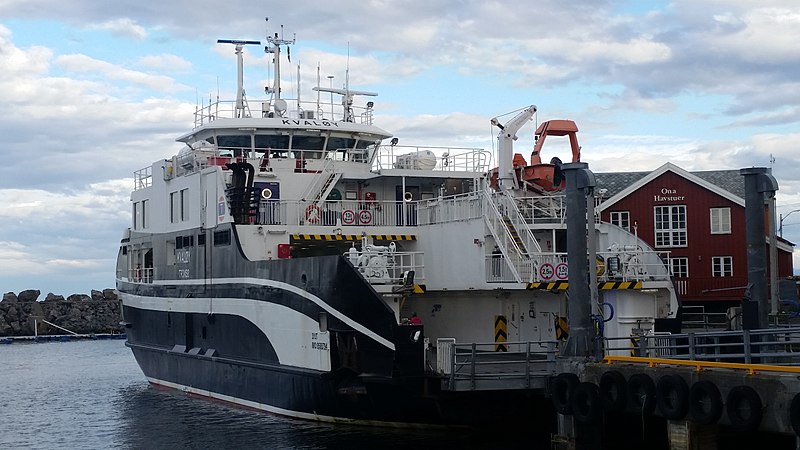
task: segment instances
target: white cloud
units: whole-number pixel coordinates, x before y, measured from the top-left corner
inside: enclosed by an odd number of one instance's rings
[[[128,82],[161,92],[173,92],[177,90],[190,90],[190,88],[175,82],[173,78],[162,75],[155,75],[123,68],[107,62],[95,59],[85,55],[77,54],[65,55],[57,57],[55,61],[62,69],[69,72],[99,75],[112,80],[119,80]]]
[[[120,19],[109,20],[101,23],[91,24],[87,26],[88,29],[105,30],[109,31],[117,35],[130,38],[137,40],[144,40],[147,36],[147,32],[142,26],[138,25],[136,21],[129,18],[118,18]]]
[[[189,72],[192,68],[192,63],[189,61],[179,56],[170,54],[162,54],[158,55],[152,55],[143,57],[138,60],[138,65],[153,70],[157,70],[169,72]]]

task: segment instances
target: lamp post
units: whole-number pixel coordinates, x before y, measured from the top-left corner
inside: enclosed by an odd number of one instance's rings
[[[792,213],[799,212],[800,212],[800,209],[796,209],[791,211],[785,215],[780,215],[779,224],[779,234],[781,238],[783,237],[782,233],[783,229],[783,223],[785,219],[789,217]]]

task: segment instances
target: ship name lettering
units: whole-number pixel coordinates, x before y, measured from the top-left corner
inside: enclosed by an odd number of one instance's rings
[[[337,127],[340,125],[336,122],[324,121],[319,122],[312,120],[303,120],[283,119],[282,122],[283,125],[298,125],[324,127]]]
[[[184,264],[188,264],[190,261],[190,254],[189,250],[184,250],[180,251],[176,251],[176,259],[177,263]]]
[[[179,278],[186,279],[190,278],[190,270],[188,269],[178,269],[178,272]]]
[[[327,343],[323,342],[312,342],[312,349],[316,349],[320,350],[327,351],[328,349]]]

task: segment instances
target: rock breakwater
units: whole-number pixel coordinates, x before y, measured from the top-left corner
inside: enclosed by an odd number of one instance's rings
[[[38,300],[41,294],[40,290],[26,290],[16,294],[12,292],[5,293],[0,304],[0,337],[19,336],[48,335],[68,334],[47,322],[79,334],[122,333],[125,329],[120,325],[121,317],[121,306],[115,289],[103,290],[93,290],[88,294],[73,294],[66,297],[48,292],[43,301]]]

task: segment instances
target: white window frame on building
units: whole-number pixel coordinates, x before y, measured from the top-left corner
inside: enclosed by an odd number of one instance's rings
[[[733,277],[733,256],[712,256],[712,277]]]
[[[687,247],[687,210],[686,205],[659,205],[654,207],[654,219],[655,247],[659,248],[672,247]]]
[[[670,267],[673,277],[678,278],[689,278],[689,270],[688,266],[689,258],[687,257],[670,257]]]
[[[630,231],[630,215],[629,211],[612,211],[610,214],[610,221],[612,225],[615,225],[628,231]]]
[[[719,207],[717,208],[710,208],[710,230],[711,234],[731,234],[731,212],[730,207]]]

